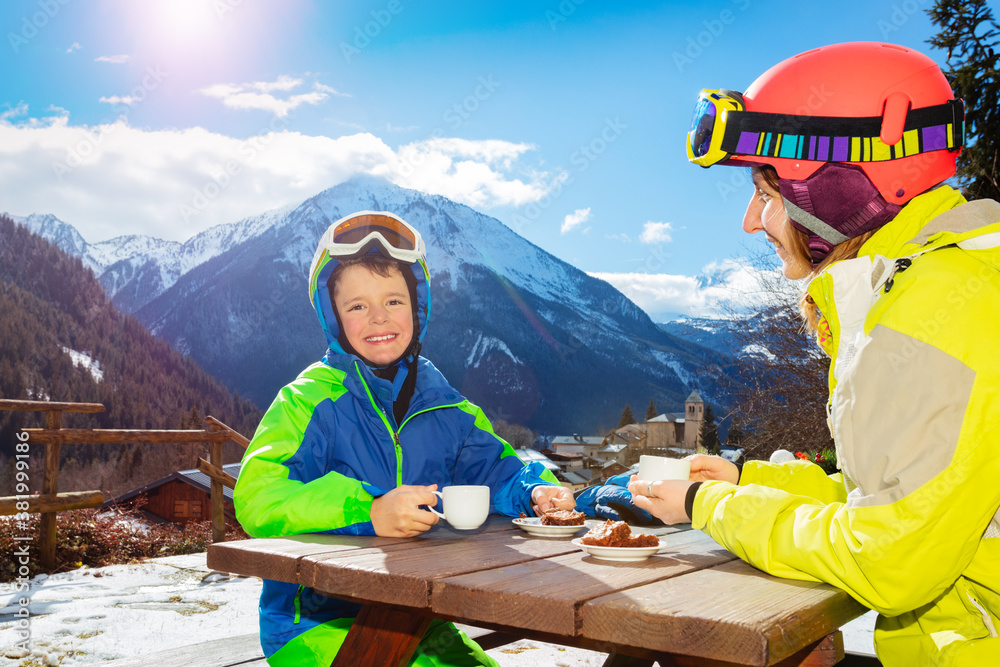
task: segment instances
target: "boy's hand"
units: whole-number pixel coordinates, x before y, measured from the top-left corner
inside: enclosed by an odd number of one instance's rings
[[[532,507],[536,514],[540,516],[546,512],[552,510],[573,510],[576,504],[572,494],[567,487],[551,485],[539,485],[533,489],[531,495]]]
[[[412,537],[427,531],[438,522],[438,517],[430,511],[418,509],[421,505],[434,507],[439,499],[433,492],[437,489],[437,484],[428,486],[399,486],[373,501],[371,508],[371,521],[377,535],[387,537]]]

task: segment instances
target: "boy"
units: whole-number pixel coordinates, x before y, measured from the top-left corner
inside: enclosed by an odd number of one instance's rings
[[[454,484],[489,485],[492,512],[513,516],[532,510],[572,509],[573,496],[538,464],[523,465],[508,444],[495,435],[481,410],[460,396],[430,362],[419,355],[430,311],[430,285],[423,240],[415,229],[392,213],[363,211],[338,220],[322,236],[310,269],[310,297],[330,347],[325,357],[283,388],[263,418],[246,453],[234,496],[237,516],[246,531],[256,538],[311,533],[349,534],[412,537],[430,529],[439,519],[421,507],[438,503],[432,490]],[[287,583],[265,580],[260,603],[261,644],[270,665],[330,665],[360,607]],[[412,665],[495,665],[475,643],[449,623],[435,621],[421,643],[447,647],[432,656],[417,649]]]

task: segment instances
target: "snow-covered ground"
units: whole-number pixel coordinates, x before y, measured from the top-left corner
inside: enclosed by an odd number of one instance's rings
[[[27,650],[18,647],[19,598],[26,595],[3,583],[0,614],[0,667],[54,665],[69,667],[145,654],[196,643],[257,632],[257,603],[261,585],[260,580],[212,572],[205,566],[205,553],[148,560],[140,564],[81,569],[51,576],[40,575],[31,582],[28,626],[31,634]],[[548,666],[596,667],[604,664],[605,654],[524,640],[488,651],[503,667]],[[873,613],[844,627],[846,650],[873,655],[872,641]]]

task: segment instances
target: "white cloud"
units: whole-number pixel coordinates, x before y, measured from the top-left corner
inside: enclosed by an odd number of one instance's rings
[[[80,50],[81,46],[79,42],[74,42],[66,51],[66,53],[71,53],[76,50]]]
[[[129,106],[137,102],[141,101],[142,98],[130,96],[121,96],[114,95],[110,96],[103,96],[97,101],[113,105],[117,105],[121,104]]]
[[[284,122],[276,117],[255,136],[240,139],[198,128],[152,131],[130,126],[125,118],[100,126],[72,125],[66,114],[13,123],[6,119],[27,112],[27,105],[7,112],[0,121],[0,171],[4,184],[4,208],[14,214],[51,213],[75,226],[89,243],[128,233],[145,234],[179,242],[212,225],[235,221],[275,207],[302,201],[359,173],[384,177],[398,185],[448,197],[479,209],[536,202],[548,192],[553,177],[544,171],[522,181],[520,159],[534,147],[497,140],[475,141],[442,138],[411,143],[394,149],[373,134],[359,133],[334,139],[286,130]]]
[[[616,234],[605,235],[606,239],[618,241],[624,243],[632,243],[632,239],[628,235],[624,233]]]
[[[314,83],[312,92],[291,95],[283,99],[271,94],[276,91],[287,93],[303,84],[303,80],[284,75],[272,82],[255,82],[239,84],[215,84],[199,90],[203,95],[220,99],[226,107],[244,110],[263,110],[281,118],[302,104],[318,105],[332,95],[346,96],[331,87],[318,83]]]
[[[0,121],[7,121],[12,118],[16,118],[28,114],[28,105],[22,101],[16,106],[0,112]]]
[[[777,271],[759,269],[737,260],[729,259],[719,263],[706,264],[700,276],[691,276],[656,273],[593,273],[589,275],[609,282],[646,312],[654,321],[661,322],[678,314],[696,317],[720,317],[774,300],[775,294],[772,285],[781,284],[793,291],[797,288],[795,283],[781,279]]]
[[[100,56],[95,58],[95,62],[102,62],[114,64],[123,64],[129,62],[130,56],[126,54],[118,54],[120,55],[104,56]]]
[[[477,208],[487,208],[499,205],[519,206],[540,200],[549,188],[544,184],[548,177],[545,173],[536,174],[528,184],[518,178],[511,178],[505,174],[513,169],[515,161],[523,154],[534,149],[535,145],[497,140],[474,141],[455,138],[430,138],[399,147],[393,163],[375,168],[372,173],[386,176],[398,184],[426,192],[442,195]]]
[[[561,234],[565,234],[575,228],[587,221],[591,218],[591,208],[577,209],[573,213],[566,215],[563,222],[560,230]]]
[[[314,90],[331,94],[336,96],[347,97],[351,97],[353,96],[347,93],[343,93],[338,91],[332,87],[316,82],[314,85]]]
[[[649,221],[645,223],[642,233],[639,236],[641,243],[648,244],[669,243],[672,239],[670,232],[672,231],[672,224],[668,222],[659,222]]]

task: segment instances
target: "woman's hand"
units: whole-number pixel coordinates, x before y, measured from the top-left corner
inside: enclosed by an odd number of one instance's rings
[[[668,480],[649,482],[642,480],[638,480],[633,476],[628,486],[633,498],[633,504],[662,520],[666,524],[686,523],[691,521],[685,510],[685,501],[688,488],[695,482],[688,480]]]
[[[411,486],[405,485],[397,487],[372,502],[371,511],[371,521],[377,535],[387,537],[412,537],[427,531],[438,522],[438,517],[430,511],[417,509],[422,505],[432,507],[436,505],[438,498],[433,492],[437,489],[437,484],[428,486]]]
[[[536,514],[540,516],[546,512],[552,510],[573,510],[576,504],[575,500],[570,490],[562,486],[548,485],[538,485],[532,490],[531,495],[532,507]]]
[[[733,463],[721,457],[697,454],[687,457],[690,462],[690,481],[725,481],[736,485],[739,481],[740,472],[738,467]]]

